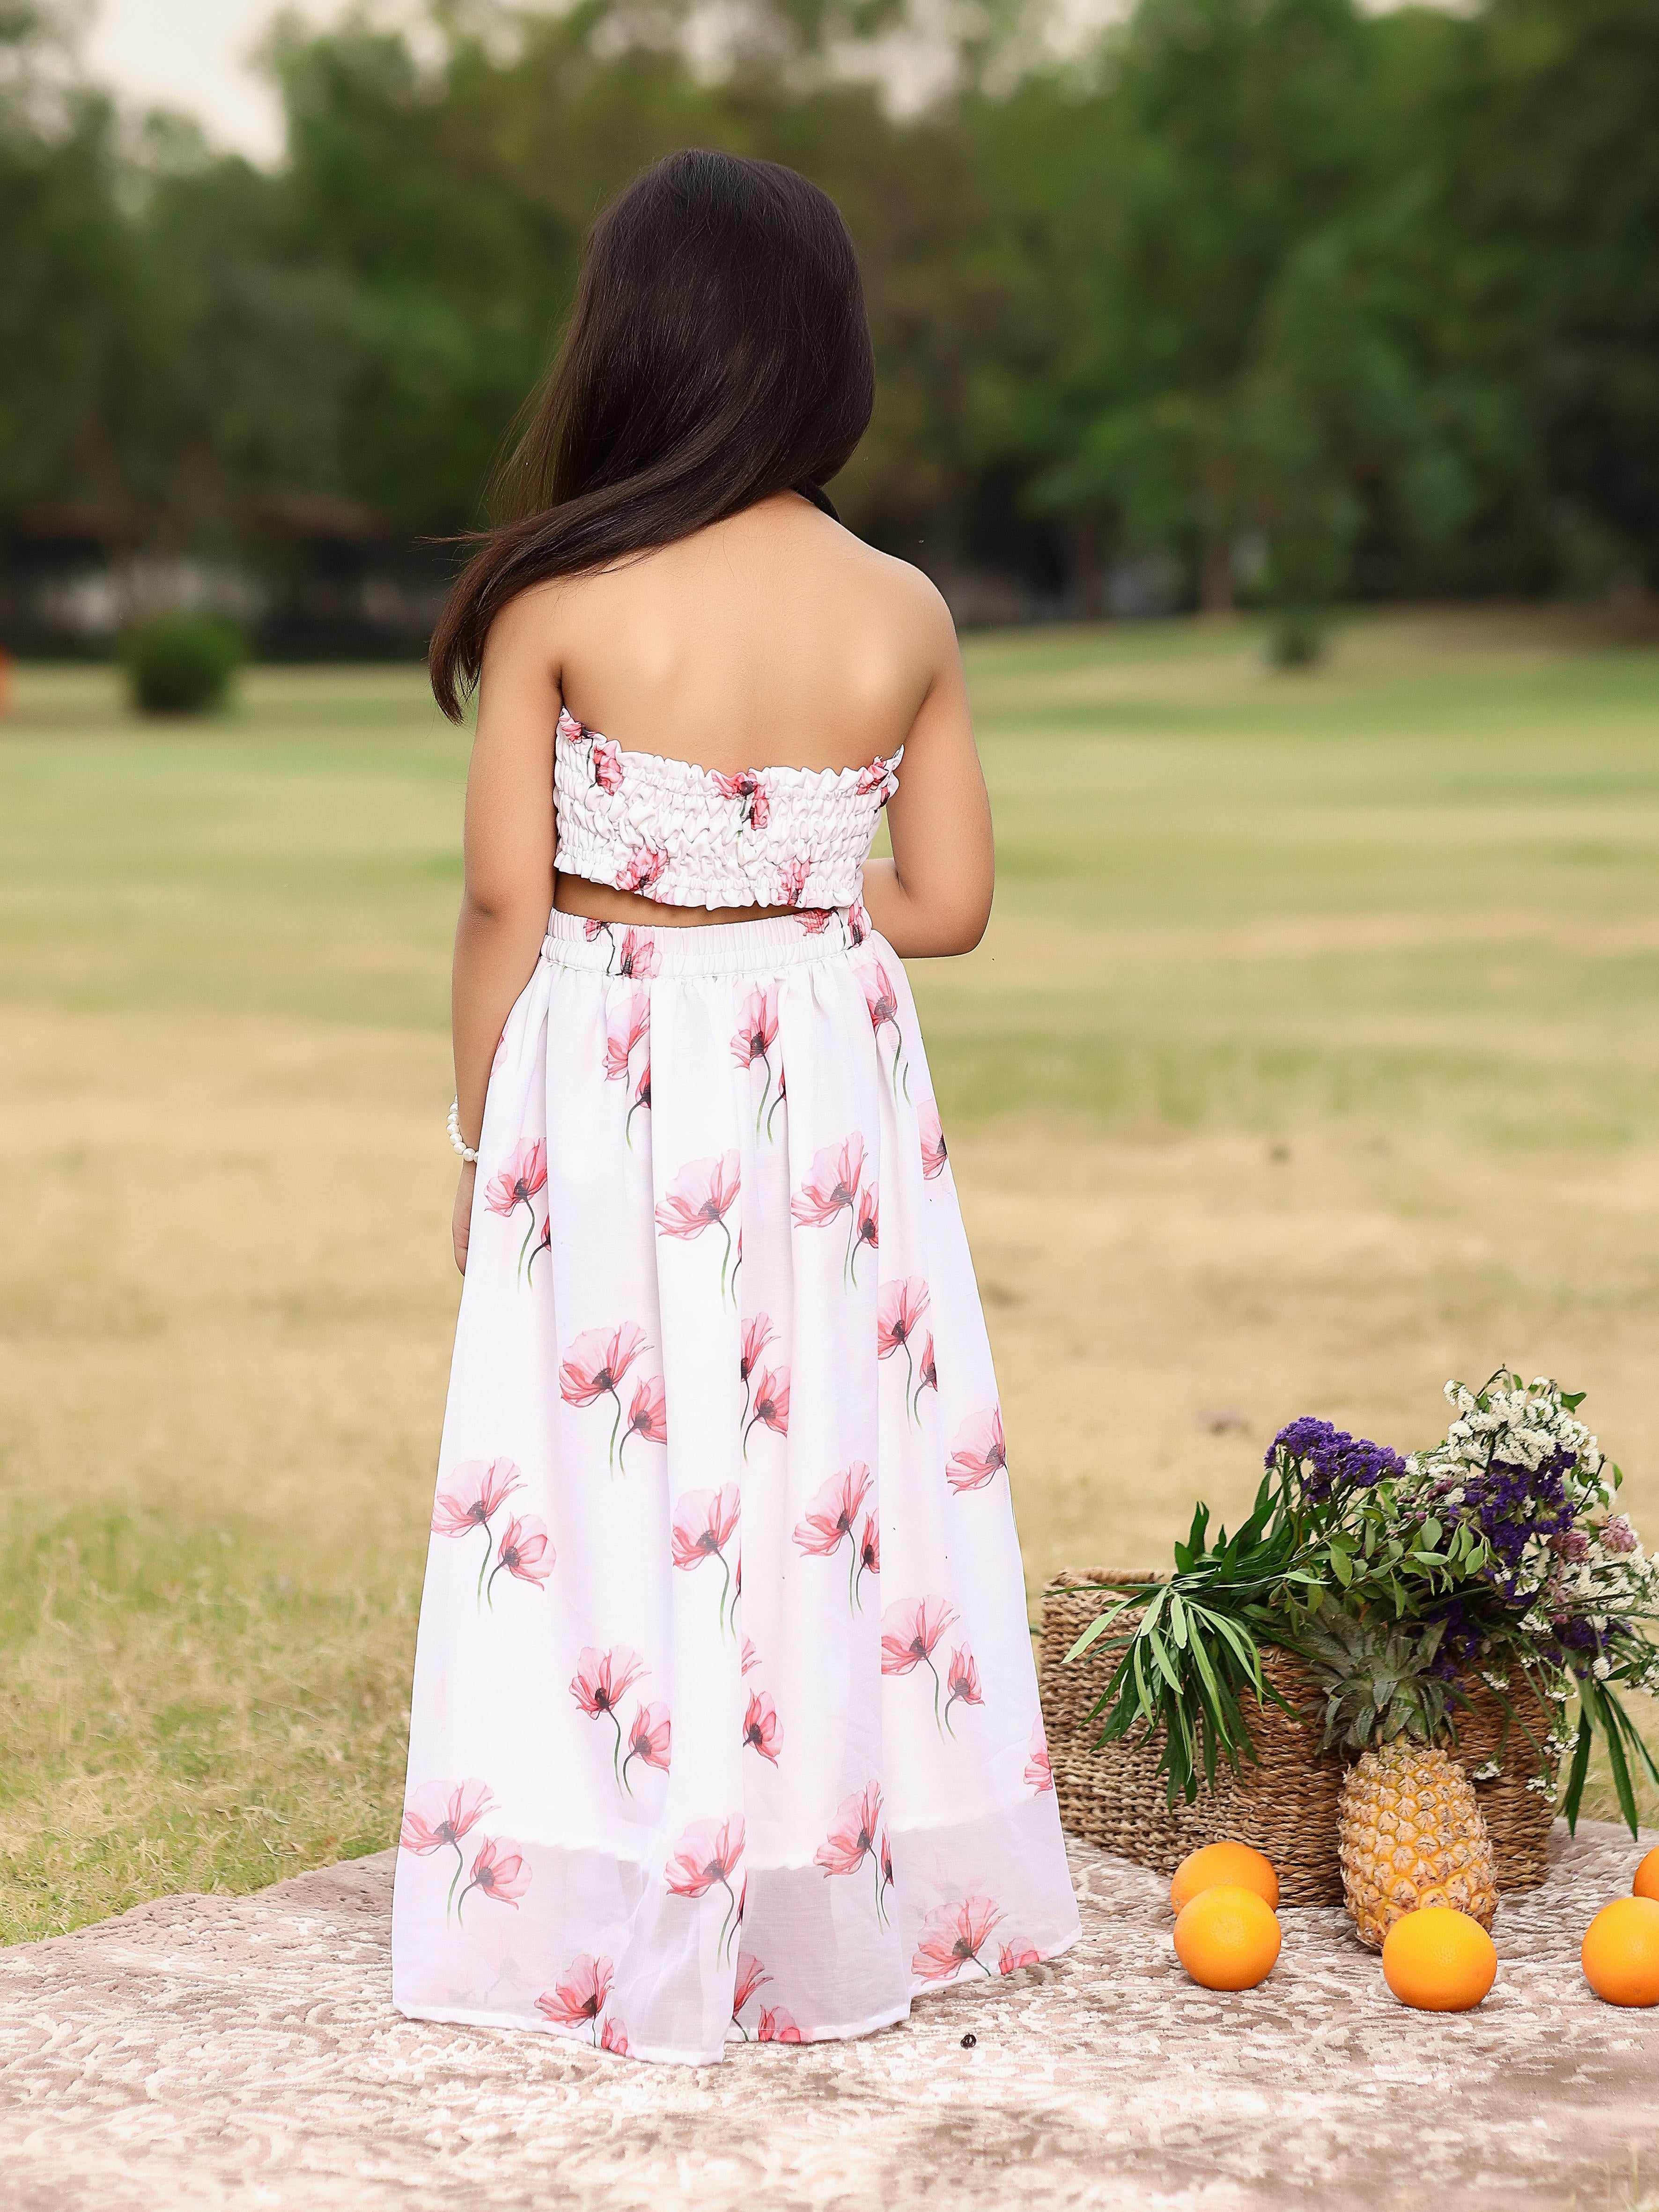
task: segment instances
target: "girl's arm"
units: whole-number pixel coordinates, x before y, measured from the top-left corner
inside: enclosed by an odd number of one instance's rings
[[[866,862],[862,896],[875,927],[906,957],[964,953],[978,945],[989,918],[994,891],[994,854],[989,802],[975,744],[959,650],[950,614],[938,592],[917,577],[933,678],[906,740],[898,787],[887,811],[893,858]]]
[[[467,782],[464,847],[465,885],[455,941],[451,995],[455,1078],[462,1138],[477,1148],[493,1056],[508,1014],[535,967],[547,926],[554,885],[553,750],[560,697],[547,647],[547,611],[533,592],[510,604],[489,633],[480,678],[478,716]],[[476,1168],[463,1163],[452,1226],[457,1266],[465,1272]]]

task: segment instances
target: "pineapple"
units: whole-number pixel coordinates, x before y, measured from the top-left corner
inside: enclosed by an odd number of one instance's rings
[[[1491,1843],[1473,1786],[1445,1747],[1449,1685],[1429,1671],[1439,1632],[1409,1634],[1396,1625],[1345,1613],[1305,1634],[1297,1645],[1325,1692],[1323,1749],[1335,1743],[1359,1754],[1343,1778],[1338,1814],[1339,1850],[1346,1903],[1363,1943],[1379,1950],[1390,1927],[1407,1912],[1426,1905],[1447,1905],[1468,1914],[1489,1930],[1498,1905]]]

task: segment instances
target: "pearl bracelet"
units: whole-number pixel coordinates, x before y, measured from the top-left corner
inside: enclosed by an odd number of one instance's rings
[[[447,1132],[452,1146],[465,1162],[476,1164],[479,1158],[479,1152],[466,1146],[460,1132],[459,1118],[459,1097],[452,1102],[447,1118]]]

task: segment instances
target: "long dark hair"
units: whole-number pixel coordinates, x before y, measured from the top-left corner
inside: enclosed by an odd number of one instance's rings
[[[496,482],[506,520],[488,533],[453,586],[431,641],[428,665],[435,698],[453,720],[477,677],[489,629],[496,614],[525,587],[670,543],[781,490],[798,489],[834,514],[822,486],[846,464],[867,425],[874,400],[874,360],[853,240],[833,200],[803,176],[778,164],[690,149],[662,159],[622,192],[598,217],[586,243],[573,314],[560,352],[525,432]]]

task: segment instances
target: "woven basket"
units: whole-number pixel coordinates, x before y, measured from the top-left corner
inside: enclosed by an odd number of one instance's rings
[[[1167,1874],[1200,1844],[1224,1838],[1242,1839],[1265,1852],[1278,1870],[1282,1901],[1291,1905],[1340,1905],[1343,1896],[1337,1858],[1337,1805],[1345,1763],[1340,1753],[1317,1753],[1316,1731],[1273,1705],[1247,1707],[1247,1719],[1260,1764],[1245,1763],[1237,1778],[1222,1763],[1212,1793],[1201,1787],[1196,1802],[1167,1805],[1165,1778],[1155,1773],[1158,1741],[1097,1745],[1103,1722],[1087,1718],[1123,1650],[1102,1640],[1072,1665],[1064,1656],[1108,1601],[1107,1594],[1085,1586],[1102,1579],[1104,1571],[1061,1573],[1044,1589],[1041,1703],[1063,1826],[1121,1856]],[[1469,1705],[1457,1708],[1458,1759],[1471,1771],[1501,1755],[1502,1771],[1475,1787],[1491,1837],[1499,1890],[1529,1890],[1546,1880],[1553,1804],[1546,1792],[1526,1785],[1543,1770],[1525,1731],[1510,1723],[1499,1697],[1483,1686],[1473,1686]],[[1305,1668],[1293,1656],[1269,1646],[1262,1650],[1263,1673],[1298,1711],[1311,1707],[1318,1694]],[[1543,1735],[1543,1718],[1523,1686],[1511,1682],[1509,1700],[1534,1740]]]

